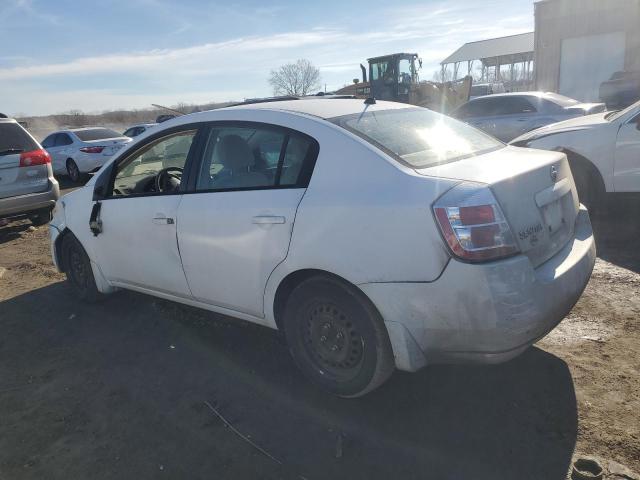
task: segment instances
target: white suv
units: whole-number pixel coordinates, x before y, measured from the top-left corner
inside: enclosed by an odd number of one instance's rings
[[[122,287],[214,311],[284,331],[294,360],[309,377],[334,393],[348,397],[362,395],[384,382],[395,368],[413,372],[429,363],[450,361],[497,362],[513,358],[551,330],[567,314],[582,293],[595,263],[595,246],[587,211],[579,204],[565,155],[506,146],[472,127],[428,110],[403,104],[345,99],[304,99],[232,107],[183,116],[157,126],[151,134],[124,149],[85,186],[62,197],[50,226],[54,260],[81,299],[93,300]]]

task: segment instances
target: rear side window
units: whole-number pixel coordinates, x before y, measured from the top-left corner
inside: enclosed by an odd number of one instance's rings
[[[24,129],[19,124],[11,122],[6,123],[0,123],[0,153],[10,151],[14,151],[18,153],[25,151],[29,151],[39,149],[38,145]]]
[[[488,115],[493,115],[497,116],[502,115],[521,114],[537,112],[536,109],[530,101],[524,97],[512,96],[507,96],[505,97],[497,97],[492,99],[493,101],[488,113]]]
[[[460,107],[451,114],[455,118],[464,119],[466,118],[483,116],[487,115],[488,107],[491,104],[485,99],[481,99],[468,102]]]
[[[502,143],[478,130],[457,120],[429,110],[420,108],[408,108],[383,111],[375,111],[333,118],[331,121],[361,137],[402,163],[412,168],[425,168],[485,153],[503,147]]]
[[[65,133],[58,133],[55,139],[55,146],[64,146],[69,145],[73,143],[73,141],[69,135]]]
[[[118,138],[123,136],[119,133],[113,130],[104,128],[94,128],[96,129],[91,129],[74,131],[75,135],[82,141],[90,141],[103,139],[114,138]]]
[[[214,126],[210,131],[204,152],[203,159],[196,186],[198,191],[236,190],[287,187],[303,187],[307,185],[318,151],[317,142],[304,135],[281,128],[261,125],[257,127],[249,126]]]

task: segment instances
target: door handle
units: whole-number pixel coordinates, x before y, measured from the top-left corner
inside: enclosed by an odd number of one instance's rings
[[[252,220],[252,224],[282,224],[286,223],[286,218],[283,216],[274,216],[262,215],[260,216],[254,216]]]
[[[174,223],[174,219],[172,218],[161,216],[157,216],[152,219],[152,223],[159,225],[173,225]]]

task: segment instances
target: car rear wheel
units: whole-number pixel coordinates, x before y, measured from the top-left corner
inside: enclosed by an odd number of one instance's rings
[[[89,258],[81,244],[73,234],[67,233],[62,240],[62,256],[68,283],[76,295],[83,301],[91,303],[97,302],[103,298],[103,294],[98,291],[93,272]]]
[[[31,223],[35,226],[41,226],[46,224],[50,221],[51,217],[51,209],[44,209],[46,210],[41,210],[34,214],[29,217]]]
[[[285,333],[291,354],[299,367],[311,380],[335,394],[344,397],[359,397],[375,389],[388,379],[395,367],[393,354],[384,322],[375,308],[356,288],[329,277],[317,276],[304,281],[293,290],[287,301],[283,320]]]
[[[81,173],[78,166],[77,165],[73,159],[67,159],[66,166],[68,175],[71,181],[75,183],[79,182],[81,179]]]

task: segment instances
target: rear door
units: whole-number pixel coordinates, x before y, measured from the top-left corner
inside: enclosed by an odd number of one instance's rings
[[[259,317],[264,317],[263,299],[266,282],[273,269],[286,257],[296,211],[307,186],[318,150],[318,143],[306,135],[276,126],[244,122],[240,124],[218,123],[212,124],[207,134],[201,164],[195,179],[195,192],[184,195],[178,210],[178,243],[185,273],[194,298],[202,302]]]
[[[614,187],[616,192],[640,192],[640,112],[634,117],[625,123],[619,128],[616,144],[615,155],[614,178]]]
[[[48,174],[47,165],[21,166],[20,157],[22,153],[39,149],[40,147],[37,143],[16,121],[0,121],[0,198],[4,198],[44,191],[48,188]]]

